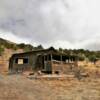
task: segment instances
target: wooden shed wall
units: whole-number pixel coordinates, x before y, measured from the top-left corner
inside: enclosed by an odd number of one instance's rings
[[[12,70],[16,70],[14,71],[19,70],[31,70],[35,68],[35,65],[37,57],[36,54],[24,54],[20,55],[17,55],[11,58],[10,63],[10,69]],[[28,63],[26,64],[19,64],[15,63],[15,60],[18,58],[28,58]]]

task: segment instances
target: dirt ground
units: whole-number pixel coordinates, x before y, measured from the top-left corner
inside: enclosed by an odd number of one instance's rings
[[[29,79],[23,76],[19,75],[10,75],[6,76],[0,75],[0,100],[100,100],[100,79],[98,78],[96,79],[95,77],[94,79],[86,78],[79,81],[78,79],[74,78],[63,80],[49,80]]]

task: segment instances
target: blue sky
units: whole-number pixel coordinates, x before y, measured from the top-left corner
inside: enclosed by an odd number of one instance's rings
[[[45,47],[53,46],[57,48],[61,47],[64,48],[82,48],[94,50],[100,50],[100,5],[100,0],[8,0],[0,0],[0,37],[19,43],[21,42],[30,43],[34,45],[42,44]]]

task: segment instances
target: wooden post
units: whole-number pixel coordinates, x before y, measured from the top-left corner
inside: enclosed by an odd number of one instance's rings
[[[68,63],[70,63],[70,57],[69,55]]]
[[[61,54],[60,58],[61,62],[61,73],[63,73],[63,63],[62,60],[63,62],[62,56]]]
[[[51,58],[51,62],[52,74],[54,74],[53,69],[53,61],[52,63],[53,59],[52,54],[50,54]]]
[[[75,62],[74,62],[76,67],[78,67],[78,62],[79,60],[76,56],[75,58]]]
[[[50,54],[50,60],[52,65],[52,61],[53,57],[52,59],[52,54]]]
[[[45,54],[44,57],[44,69],[46,69],[45,57]]]
[[[62,54],[60,57],[61,63],[62,65]]]

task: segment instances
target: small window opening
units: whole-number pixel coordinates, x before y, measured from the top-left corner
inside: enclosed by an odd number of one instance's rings
[[[28,62],[28,58],[16,58],[15,61],[16,64],[27,64]]]
[[[28,62],[28,58],[24,58],[23,60],[24,64],[27,64]]]

